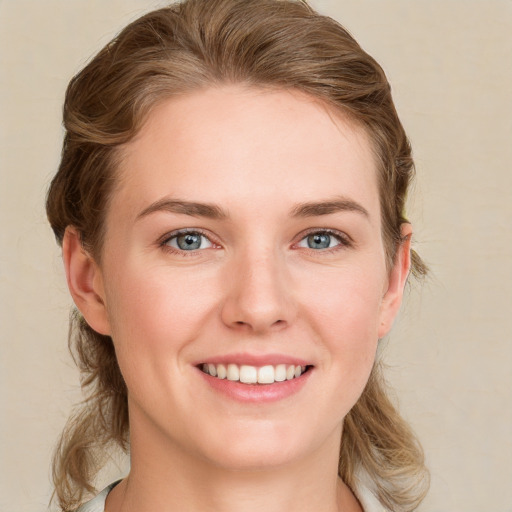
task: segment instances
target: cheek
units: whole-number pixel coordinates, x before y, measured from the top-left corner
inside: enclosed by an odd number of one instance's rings
[[[123,271],[112,279],[107,290],[108,310],[113,339],[120,358],[125,354],[147,355],[154,358],[158,358],[170,352],[175,353],[182,349],[188,342],[196,337],[197,333],[211,309],[212,294],[210,288],[205,288],[201,276],[185,275],[179,272],[173,273],[164,268],[159,269],[138,267],[132,271],[124,265]]]
[[[378,271],[370,273],[367,267],[351,267],[350,272],[334,271],[331,276],[318,277],[303,290],[304,298],[307,294],[308,299],[300,301],[304,304],[302,315],[313,328],[315,338],[320,340],[326,353],[327,369],[334,378],[340,381],[339,393],[344,394],[346,399],[355,401],[364,388],[374,362],[378,341],[378,331],[380,323],[380,309],[382,300],[382,272]],[[351,396],[345,396],[348,391]]]
[[[305,307],[305,313],[314,318],[318,328],[330,332],[332,337],[342,340],[352,340],[356,344],[365,340],[376,338],[380,319],[380,311],[382,300],[382,286],[383,278],[380,272],[369,272],[367,267],[353,267],[346,269],[333,269],[330,273],[319,274],[302,281],[306,283],[301,290],[302,298],[301,302]]]
[[[209,287],[205,288],[200,277],[184,276],[183,272],[171,272],[167,269],[138,266],[132,269],[126,264],[118,274],[113,273],[107,290],[108,310],[113,340],[120,369],[128,388],[131,403],[146,411],[162,411],[162,404],[167,404],[167,408],[177,407],[187,410],[186,404],[194,399],[187,394],[187,354],[204,325],[209,323],[208,317],[214,309],[211,303],[213,293]]]

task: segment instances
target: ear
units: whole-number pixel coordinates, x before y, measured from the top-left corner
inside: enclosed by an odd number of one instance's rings
[[[63,258],[68,286],[75,304],[82,314],[89,326],[100,334],[110,335],[110,327],[107,315],[102,273],[100,268],[94,260],[83,247],[77,229],[68,226],[65,232],[62,245]]]
[[[379,329],[378,334],[379,339],[388,334],[399,311],[403,296],[405,286],[410,269],[411,263],[411,248],[412,226],[405,222],[401,227],[401,242],[397,248],[394,264],[389,274],[387,285],[381,304]]]

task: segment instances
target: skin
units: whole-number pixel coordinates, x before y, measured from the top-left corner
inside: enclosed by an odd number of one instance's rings
[[[153,110],[138,136],[124,148],[118,183],[107,216],[101,265],[84,251],[72,226],[66,231],[63,252],[69,287],[77,306],[93,329],[113,337],[120,366],[128,387],[132,463],[130,475],[109,494],[107,505],[108,512],[191,511],[358,511],[362,509],[349,489],[336,475],[343,419],[364,389],[373,364],[378,340],[387,334],[399,309],[410,263],[410,225],[403,226],[405,241],[398,249],[393,269],[386,268],[375,164],[370,143],[364,131],[310,97],[294,92],[226,86],[208,89],[163,102]],[[196,367],[198,361],[236,352],[257,355],[273,353],[287,354],[306,359],[313,367],[306,384],[297,393],[273,403],[243,403],[212,390]],[[217,206],[226,216],[215,218],[182,208],[181,213],[157,206],[171,199]],[[202,248],[186,252],[176,247],[175,231],[187,228],[202,231]],[[308,234],[329,231],[331,248],[308,247]],[[337,208],[302,208],[302,215],[296,215],[298,205],[337,202]]]

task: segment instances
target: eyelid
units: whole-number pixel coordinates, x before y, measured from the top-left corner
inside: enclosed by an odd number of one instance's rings
[[[168,242],[172,239],[177,237],[181,235],[185,235],[191,233],[198,234],[205,237],[212,245],[214,249],[220,247],[220,245],[211,234],[200,228],[181,228],[169,232],[160,237],[157,241],[158,246],[162,248],[171,252],[187,255],[184,253],[192,254],[203,251],[206,249],[196,249],[188,251],[180,250],[168,245]]]
[[[293,245],[295,246],[307,237],[313,234],[327,234],[333,236],[339,240],[340,244],[334,247],[321,250],[315,249],[309,249],[316,252],[328,252],[334,250],[338,248],[344,248],[351,247],[355,244],[353,240],[347,233],[331,228],[311,228],[303,232],[298,235],[298,239]]]
[[[197,233],[207,238],[214,248],[219,248],[220,245],[213,235],[201,228],[181,228],[166,233],[157,240],[157,245],[172,252],[183,254],[188,253],[189,255],[206,250],[204,249],[198,249],[187,251],[176,249],[168,245],[169,240],[188,233]],[[354,243],[353,239],[346,233],[332,228],[310,228],[302,232],[297,237],[297,241],[292,244],[292,247],[296,247],[298,243],[314,233],[327,234],[335,237],[340,243],[334,247],[321,250],[309,249],[315,252],[324,252],[334,251],[340,248],[352,247]]]

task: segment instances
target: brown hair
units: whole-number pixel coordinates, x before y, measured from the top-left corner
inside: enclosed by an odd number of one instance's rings
[[[401,237],[406,193],[414,171],[410,146],[393,104],[388,82],[382,69],[337,22],[314,11],[305,3],[298,0],[187,0],[143,16],[129,25],[71,80],[66,95],[64,110],[65,137],[60,167],[50,186],[47,201],[47,214],[57,239],[61,244],[66,227],[75,226],[85,248],[99,261],[101,257],[104,219],[115,184],[115,176],[120,148],[134,137],[156,103],[173,95],[223,83],[231,83],[299,90],[321,100],[332,109],[340,110],[365,128],[373,143],[378,163],[383,235],[389,263],[393,261]],[[70,323],[70,346],[80,370],[87,398],[69,421],[55,453],[53,475],[57,497],[63,510],[71,510],[83,500],[84,492],[93,492],[92,482],[102,462],[99,457],[109,445],[128,450],[127,390],[116,360],[112,340],[93,331],[78,313],[73,312]],[[366,478],[382,504],[396,512],[415,510],[427,491],[428,479],[421,449],[412,432],[388,399],[377,362],[362,395],[345,419],[338,473],[348,486],[355,487],[358,479]],[[413,272],[422,276],[427,269],[413,251]]]

